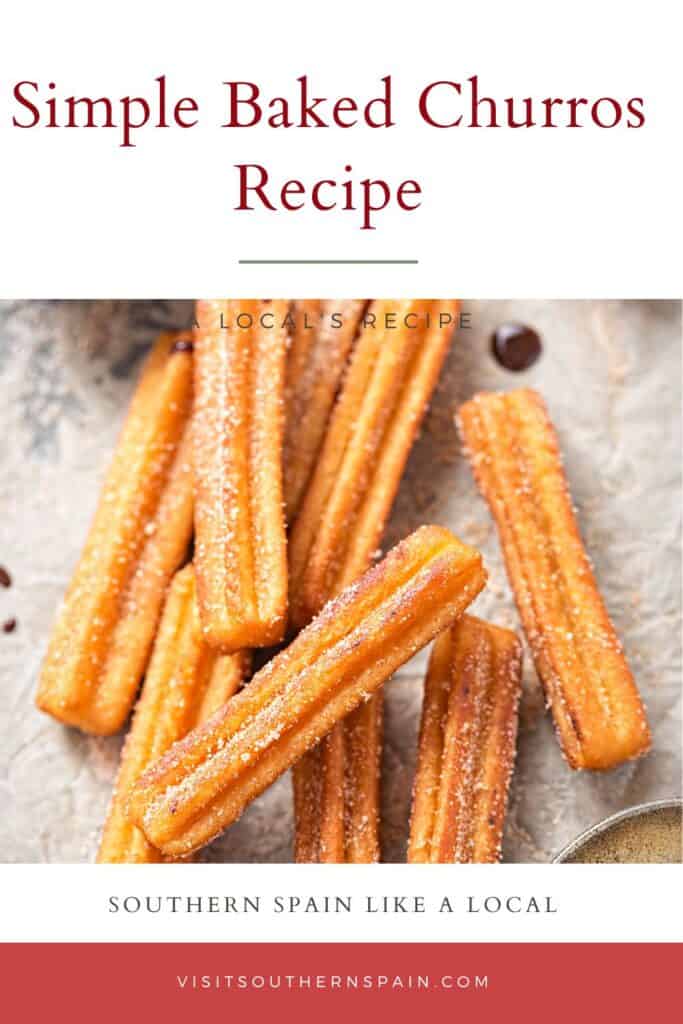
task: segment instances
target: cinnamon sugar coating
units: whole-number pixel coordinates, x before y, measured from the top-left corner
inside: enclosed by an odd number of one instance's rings
[[[380,779],[383,706],[382,695],[380,691],[353,711],[293,766],[294,807],[295,811],[295,860],[299,863],[374,863],[380,860],[379,835]]]
[[[197,606],[194,568],[190,565],[177,572],[170,586],[149,667],[122,752],[120,766],[97,857],[97,863],[155,863],[164,859],[125,814],[128,791],[147,766],[162,756],[170,746],[197,725],[205,721],[237,691],[243,680],[248,660],[245,654],[222,655],[207,645],[202,635]]]
[[[395,311],[398,327],[365,326],[360,332],[314,468],[290,536],[290,594],[292,622],[301,628],[324,603],[367,569],[378,546],[412,446],[439,375],[453,332],[452,323],[441,326],[437,316],[441,312],[456,316],[458,301],[439,302],[374,300],[368,311],[381,326],[387,313]],[[379,859],[379,780],[382,732],[382,692],[372,698],[372,705],[358,710],[333,729],[317,748],[306,755],[293,768],[296,829],[295,854],[297,861],[372,862]],[[438,319],[428,323],[427,314]]]
[[[297,629],[307,624],[327,600],[365,572],[381,538],[410,451],[445,358],[453,330],[452,324],[440,328],[438,321],[427,328],[425,313],[449,312],[455,316],[458,301],[443,302],[375,300],[369,309],[381,324],[386,314],[393,311],[399,320],[412,315],[419,327],[397,329],[365,328],[359,337],[330,419],[320,454],[291,531],[289,550],[290,621]]]
[[[483,587],[486,577],[480,555],[441,527],[422,527],[391,551],[385,559],[323,608],[319,616],[204,725],[176,744],[138,780],[129,793],[128,815],[162,853],[179,858],[193,852],[229,826],[251,801],[325,735],[342,718],[372,696],[394,671],[441,631],[451,625]]]
[[[192,532],[193,496],[190,425],[193,391],[193,357],[189,351],[173,351],[175,343],[189,336],[170,332],[161,336],[147,359],[100,496],[99,504],[84,548],[57,618],[41,673],[36,701],[38,707],[61,721],[91,733],[108,735],[121,729],[129,713],[147,665],[168,582],[186,556]]]
[[[194,463],[196,468],[195,557],[200,615],[207,642],[227,652],[275,644],[283,639],[287,605],[287,569],[282,487],[282,445],[287,303],[276,299],[272,302],[223,300],[197,302],[198,327],[195,331],[196,409],[194,420]]]
[[[286,382],[286,423],[283,456],[284,487],[287,521],[291,524],[295,519],[325,436],[325,432],[362,316],[367,304],[366,300],[353,299],[349,300],[302,300],[291,303],[295,326],[288,348]],[[333,324],[332,315],[340,319]]]
[[[652,743],[644,707],[596,583],[591,564],[581,540],[564,473],[557,438],[542,398],[532,390],[519,390],[505,394],[481,393],[461,407],[458,418],[461,435],[476,479],[497,524],[507,570],[521,618],[566,759],[572,768],[608,769],[645,753]]]
[[[513,632],[465,615],[449,630],[438,637],[433,646],[425,684],[408,852],[408,863],[490,863],[499,861],[509,783],[514,763],[521,684],[521,644]]]

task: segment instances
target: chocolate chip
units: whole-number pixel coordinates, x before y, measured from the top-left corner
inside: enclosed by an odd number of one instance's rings
[[[528,326],[518,323],[504,323],[497,328],[491,339],[492,351],[499,364],[510,371],[516,372],[528,369],[535,363],[542,353],[542,345],[541,340],[537,332]]]
[[[17,622],[16,618],[12,618],[4,621],[2,628],[4,633],[9,634],[15,631],[17,626]]]
[[[7,569],[0,565],[0,586],[8,588],[12,585],[12,579],[10,574]]]

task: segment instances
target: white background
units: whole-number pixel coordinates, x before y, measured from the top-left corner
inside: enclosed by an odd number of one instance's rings
[[[680,6],[667,0],[604,2],[445,3],[428,0],[412,5],[385,2],[220,4],[207,0],[151,2],[124,0],[110,5],[64,1],[11,5],[0,39],[1,297],[130,297],[373,294],[485,297],[675,297],[680,286],[680,160]],[[437,130],[417,118],[417,94],[430,81],[445,78],[463,82],[473,73],[492,96],[644,96],[648,116],[645,128]],[[119,149],[116,130],[11,128],[11,86],[20,79],[57,82],[59,95],[145,95],[164,72],[174,93],[199,99],[202,123],[194,129],[151,129],[138,132],[136,149]],[[235,162],[263,162],[277,179],[339,177],[347,161],[361,177],[418,178],[424,187],[424,205],[413,213],[385,212],[375,232],[359,231],[355,213],[235,213]],[[222,80],[254,79],[269,93],[291,95],[296,77],[305,72],[320,95],[376,96],[381,75],[393,74],[397,128],[381,129],[222,129]],[[238,258],[419,258],[418,267],[240,268]]]
[[[217,4],[206,0],[96,4],[62,1],[11,5],[0,36],[0,297],[161,297],[370,294],[484,297],[673,297],[680,291],[680,27],[675,20],[679,5],[669,2],[445,3],[426,0],[411,6],[385,2]],[[680,873],[663,868],[537,867],[344,869],[174,866],[143,868],[0,866],[0,939],[327,940],[355,939],[436,940],[640,940],[681,938]],[[115,918],[105,912],[109,893],[432,893],[553,894],[561,909],[558,915],[328,917],[192,915]],[[462,81],[474,73],[492,96],[644,96],[648,126],[639,130],[436,130],[419,123],[415,102],[423,85],[440,78]],[[19,79],[56,80],[61,95],[147,94],[156,75],[166,73],[171,91],[199,99],[201,124],[192,130],[143,130],[134,150],[119,149],[116,131],[11,128],[10,88]],[[235,212],[235,162],[263,162],[279,177],[337,177],[349,161],[361,177],[418,178],[426,195],[415,213],[386,212],[374,232],[360,232],[352,214]],[[290,93],[296,76],[306,73],[319,93],[376,96],[381,75],[394,76],[396,129],[221,131],[220,81],[247,77],[271,93]],[[238,258],[418,258],[417,267],[240,268]]]
[[[0,917],[0,941],[206,941],[229,942],[300,941],[329,942],[357,941],[412,942],[683,941],[683,891],[679,866],[497,865],[418,866],[333,866],[175,865],[143,866],[55,865],[3,867],[3,905]],[[261,896],[262,912],[235,914],[215,913],[109,914],[108,897],[160,896]],[[539,898],[551,895],[557,914],[467,914],[461,911],[469,894],[480,906],[485,896]],[[275,895],[299,898],[354,895],[353,914],[275,913],[270,909]],[[362,913],[363,900],[369,895],[375,898],[422,894],[430,911],[424,914]],[[459,910],[451,915],[434,910],[446,895]]]

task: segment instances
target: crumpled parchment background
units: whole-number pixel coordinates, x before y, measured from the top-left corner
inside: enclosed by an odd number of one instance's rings
[[[543,392],[559,432],[572,492],[603,593],[650,711],[655,748],[647,758],[604,775],[569,772],[562,759],[530,660],[527,656],[518,753],[504,847],[505,861],[546,861],[586,826],[617,810],[642,801],[681,794],[681,548],[681,308],[675,302],[479,301],[464,304],[472,323],[457,336],[420,440],[415,446],[387,534],[386,547],[423,522],[441,522],[483,551],[492,579],[472,610],[501,624],[515,627],[517,620],[493,528],[459,448],[452,422],[457,405],[478,389],[531,385]],[[0,635],[0,861],[92,861],[116,769],[120,738],[95,739],[63,727],[33,709],[33,691],[53,616],[80,549],[143,353],[159,329],[187,325],[193,312],[190,302],[0,302],[0,377],[2,381],[0,563],[10,570],[14,585],[0,591],[0,623],[16,616],[17,630]],[[387,687],[384,772],[383,859],[404,860],[425,654],[407,665]],[[291,860],[292,821],[289,778],[285,777],[254,803],[240,821],[204,853],[208,861],[277,862]],[[498,367],[489,351],[489,336],[498,323],[520,319],[542,333],[545,354],[530,371],[514,375]]]

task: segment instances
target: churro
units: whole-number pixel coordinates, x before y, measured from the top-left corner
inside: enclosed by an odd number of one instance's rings
[[[366,327],[361,331],[316,465],[290,539],[290,587],[291,617],[296,626],[302,627],[323,604],[367,569],[378,545],[409,454],[448,349],[458,302],[393,301],[372,302]],[[297,861],[378,860],[379,854],[378,829],[382,710],[382,692],[371,699],[375,706],[358,709],[328,734],[318,748],[304,756],[293,769]],[[393,317],[393,327],[386,327],[387,316]]]
[[[193,508],[190,427],[193,363],[190,335],[162,334],[147,360],[118,443],[85,546],[57,619],[41,674],[36,706],[66,723],[96,734],[112,734],[121,728],[131,708],[148,661],[168,582],[185,558],[191,537]]]
[[[285,504],[288,523],[294,521],[325,435],[325,430],[366,304],[366,300],[305,300],[292,303],[294,327],[288,350],[286,384],[286,420],[283,462]]]
[[[369,312],[377,326],[367,326],[358,338],[342,389],[331,416],[322,449],[291,533],[289,549],[290,619],[298,629],[307,624],[329,598],[359,577],[366,569],[378,545],[410,451],[448,349],[458,302],[395,301],[379,300],[372,303]],[[414,326],[395,329],[381,327],[390,313],[402,324],[407,316]],[[430,325],[426,326],[427,313],[432,315]]]
[[[514,763],[521,679],[521,644],[514,633],[466,615],[434,642],[425,684],[408,853],[408,863],[489,863],[499,861],[508,789]]]
[[[383,705],[381,693],[377,693],[342,720],[311,750],[306,753],[293,767],[295,823],[295,858],[298,863],[373,863],[379,860],[379,833],[380,770]]]
[[[125,814],[125,805],[130,787],[148,765],[158,759],[175,742],[197,725],[205,721],[235,693],[241,684],[247,664],[247,656],[243,654],[222,655],[207,645],[202,635],[197,606],[194,568],[189,565],[177,573],[170,586],[148,670],[121,757],[119,770],[97,857],[98,863],[155,863],[164,859]]]
[[[161,760],[149,768],[130,790],[128,816],[166,856],[184,857],[215,837],[241,814],[247,805],[326,734],[341,719],[377,691],[393,672],[442,630],[450,626],[483,587],[486,577],[480,554],[460,542],[441,527],[422,527],[390,552],[384,560],[328,604],[316,618],[240,692],[205,724],[174,745]]]
[[[198,301],[195,336],[196,410],[194,421],[194,462],[196,471],[195,558],[200,616],[207,641],[225,652],[276,644],[284,635],[287,601],[286,544],[282,489],[282,444],[287,302],[223,301]]]
[[[615,631],[603,603],[577,525],[563,469],[556,435],[541,397],[529,389],[502,394],[482,393],[465,404],[459,411],[459,427],[479,488],[488,502],[497,525],[507,569],[521,617],[565,756],[571,768],[607,769],[647,752],[651,741],[645,710]]]

